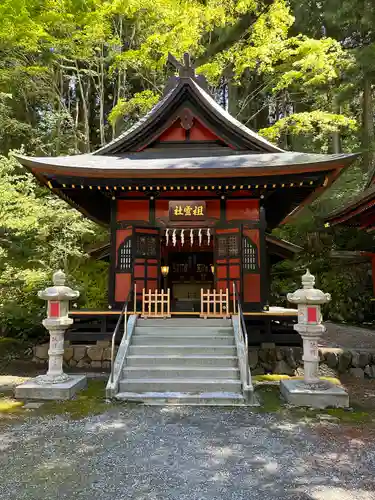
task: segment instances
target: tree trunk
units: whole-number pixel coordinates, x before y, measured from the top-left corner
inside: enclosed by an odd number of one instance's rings
[[[372,88],[372,83],[369,76],[365,75],[364,79],[363,96],[363,136],[362,140],[363,158],[363,171],[372,177],[374,168],[374,126]]]
[[[230,74],[227,80],[228,82],[228,98],[227,96],[228,102],[227,100],[228,106],[228,111],[232,116],[236,117],[239,111],[239,87],[233,83],[233,74]]]
[[[61,114],[62,110],[61,101],[63,94],[64,89],[63,88],[63,78],[62,71],[60,68],[58,71],[60,93],[58,96],[57,108],[58,118],[57,116],[56,135],[56,156],[60,156],[61,134]]]
[[[83,152],[88,153],[90,152],[90,138],[89,115],[88,108],[87,101],[88,103],[89,86],[90,82],[88,80],[86,87],[86,92],[84,91],[83,84],[82,80],[77,61],[76,62],[77,79],[79,86],[81,97],[83,116],[84,139],[83,148]]]
[[[102,147],[105,143],[104,117],[104,97],[105,99],[104,90],[104,54],[103,43],[101,47],[100,66],[98,79],[99,81],[99,92],[100,92],[99,96],[100,102],[100,144]]]
[[[334,154],[340,154],[342,151],[342,146],[340,130],[332,133],[332,150]],[[337,102],[335,98],[334,97],[333,104],[333,110],[335,114],[341,114],[341,107]]]

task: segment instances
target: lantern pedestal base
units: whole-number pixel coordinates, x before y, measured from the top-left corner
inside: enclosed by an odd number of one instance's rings
[[[15,397],[19,399],[51,400],[66,400],[70,399],[80,390],[86,388],[87,384],[87,380],[85,375],[69,375],[69,379],[65,382],[49,384],[45,383],[41,384],[36,382],[35,379],[26,382],[16,387],[15,392]]]
[[[340,408],[349,407],[349,397],[347,393],[342,387],[323,380],[314,387],[303,383],[303,380],[281,380],[280,385],[280,391],[282,396],[289,404],[297,406],[303,406],[321,409],[332,407]]]

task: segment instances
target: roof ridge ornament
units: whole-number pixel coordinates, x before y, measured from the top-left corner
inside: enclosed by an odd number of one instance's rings
[[[194,78],[196,77],[195,72],[194,66],[192,65],[190,55],[189,53],[185,52],[183,56],[183,63],[179,62],[173,54],[169,53],[168,54],[168,61],[177,71],[178,69],[179,77],[182,78],[187,77]]]
[[[180,79],[185,78],[190,78],[203,88],[204,90],[208,91],[208,86],[206,78],[202,75],[197,75],[195,72],[195,68],[191,61],[190,53],[186,52],[183,55],[183,62],[180,62],[173,54],[169,53],[168,54],[167,62],[173,66],[178,73],[178,76],[174,75],[168,79],[164,91],[164,95],[174,88],[178,83]]]

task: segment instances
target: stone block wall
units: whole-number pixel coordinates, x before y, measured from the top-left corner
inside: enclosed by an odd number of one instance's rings
[[[334,348],[321,348],[319,351],[321,375],[333,375],[347,373],[358,378],[375,378],[375,352],[363,350],[346,350]],[[257,375],[270,373],[291,375],[301,375],[303,366],[302,355],[302,347],[260,347],[249,349],[249,362],[252,375]],[[100,369],[104,371],[110,371],[111,350],[110,341],[97,341],[96,345],[71,345],[67,340],[65,344],[64,359],[64,366],[73,368],[90,370],[95,369]],[[48,344],[34,346],[34,354],[33,361],[41,365],[47,365],[48,359]]]
[[[71,345],[69,341],[65,341],[64,360],[64,367],[67,367],[83,369],[99,369],[107,371],[110,371],[111,361],[111,343],[108,341],[97,341],[95,345]],[[40,365],[47,365],[48,361],[48,354],[49,344],[35,345],[33,352],[34,354],[33,361]],[[115,353],[118,351],[116,346]]]
[[[347,373],[358,378],[375,378],[375,353],[367,350],[347,350],[335,348],[319,348],[320,367],[321,375],[337,375]],[[302,347],[272,347],[264,348],[249,348],[249,362],[252,375],[257,375],[269,373],[292,375],[301,375],[303,367],[302,354]]]

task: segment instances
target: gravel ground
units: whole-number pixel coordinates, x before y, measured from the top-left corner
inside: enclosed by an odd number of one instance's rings
[[[280,414],[254,413],[247,409],[121,406],[112,408],[100,415],[71,421],[67,416],[41,417],[30,416],[22,423],[11,422],[0,425],[0,442],[1,500],[52,500],[56,499],[95,500],[145,499],[208,500],[216,499],[361,500],[375,499],[375,441],[372,436],[348,432],[345,426],[329,423],[311,425],[284,417]]]
[[[319,342],[319,345],[326,347],[331,347],[358,350],[364,349],[365,350],[369,349],[375,352],[375,329],[372,329],[328,322],[326,322],[325,325],[327,330]]]

